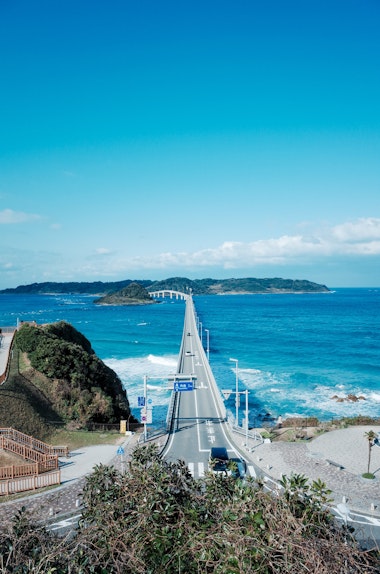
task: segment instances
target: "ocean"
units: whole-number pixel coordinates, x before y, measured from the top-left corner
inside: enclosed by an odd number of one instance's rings
[[[249,426],[261,426],[262,421],[297,416],[317,417],[322,421],[358,415],[380,417],[380,289],[341,289],[321,294],[294,294],[194,296],[194,301],[202,332],[205,351],[209,340],[210,364],[219,388],[235,390],[236,364],[231,358],[237,359],[239,390],[249,390]],[[182,335],[185,303],[181,300],[167,298],[157,305],[123,307],[93,305],[94,296],[70,294],[54,295],[10,295],[0,295],[0,326],[16,326],[18,321],[35,320],[38,324],[63,320],[70,323],[87,337],[98,356],[119,375],[127,392],[133,414],[139,418],[138,397],[143,395],[143,382],[146,375],[148,404],[153,408],[153,424],[165,421],[170,394],[166,387],[168,374],[175,373]],[[227,411],[235,413],[234,394],[226,402]],[[239,410],[240,425],[245,407],[245,398]]]

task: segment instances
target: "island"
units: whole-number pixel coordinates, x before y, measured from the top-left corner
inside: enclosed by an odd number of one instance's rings
[[[173,277],[161,281],[143,280],[126,280],[114,282],[50,282],[36,283],[0,290],[0,294],[87,294],[102,297],[113,295],[114,301],[118,300],[129,301],[125,304],[135,304],[132,299],[137,299],[137,304],[155,302],[150,300],[149,292],[165,290],[179,291],[196,295],[259,294],[320,293],[331,293],[330,289],[325,285],[306,280],[275,278],[241,278],[215,279],[209,278],[192,280],[184,277]],[[97,299],[95,304],[121,304],[113,302],[109,299],[104,301]],[[123,290],[132,285],[131,292]],[[136,285],[144,289],[138,291]]]

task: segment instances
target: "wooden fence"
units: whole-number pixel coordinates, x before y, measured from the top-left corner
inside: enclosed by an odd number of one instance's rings
[[[54,458],[29,464],[13,465],[0,467],[0,480],[17,477],[24,476],[29,476],[35,474],[39,474],[56,470],[58,470],[59,466],[59,462],[57,457]]]
[[[59,484],[61,480],[60,474],[60,470],[43,474],[8,479],[0,482],[0,496],[4,496],[37,489]]]
[[[68,447],[52,446],[12,428],[0,428],[0,449],[9,451],[23,458],[32,462],[28,464],[14,465],[10,466],[0,467],[0,496],[17,493],[53,485],[60,484],[60,474],[58,456],[69,457]]]
[[[9,439],[15,443],[22,446],[22,445],[36,452],[47,455],[53,455],[67,457],[69,456],[68,446],[53,446],[32,437],[12,428],[0,428],[0,440],[3,438]],[[28,456],[24,457],[34,461],[39,460],[34,457],[30,458]],[[23,456],[22,452],[11,451]],[[1,448],[7,448],[5,447],[0,447]],[[26,450],[25,452],[30,452]]]

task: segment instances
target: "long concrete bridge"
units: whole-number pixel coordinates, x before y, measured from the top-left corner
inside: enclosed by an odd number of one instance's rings
[[[176,372],[168,376],[169,384],[173,389],[171,401],[168,411],[167,427],[169,432],[169,438],[162,454],[167,458],[173,460],[181,459],[185,461],[194,477],[199,478],[203,476],[208,467],[211,447],[226,447],[230,458],[242,458],[243,454],[234,440],[232,431],[227,421],[226,410],[223,397],[217,385],[202,343],[198,328],[199,323],[191,293],[185,293],[169,290],[164,290],[151,293],[152,296],[161,297],[167,296],[185,300],[186,305],[183,332]],[[247,466],[250,476],[256,476],[255,466],[251,463]]]

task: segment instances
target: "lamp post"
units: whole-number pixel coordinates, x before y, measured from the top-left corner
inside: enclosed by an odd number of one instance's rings
[[[246,446],[248,449],[248,396],[249,392],[250,391],[246,390],[244,392],[246,396],[246,407],[245,414],[246,438]]]
[[[205,329],[205,330],[207,337],[207,346],[206,350],[208,362],[209,360],[209,329]]]
[[[236,411],[235,418],[237,427],[239,426],[238,415],[239,398],[238,389],[238,360],[234,358],[230,358],[230,361],[235,362],[236,382],[236,386],[235,403]]]

